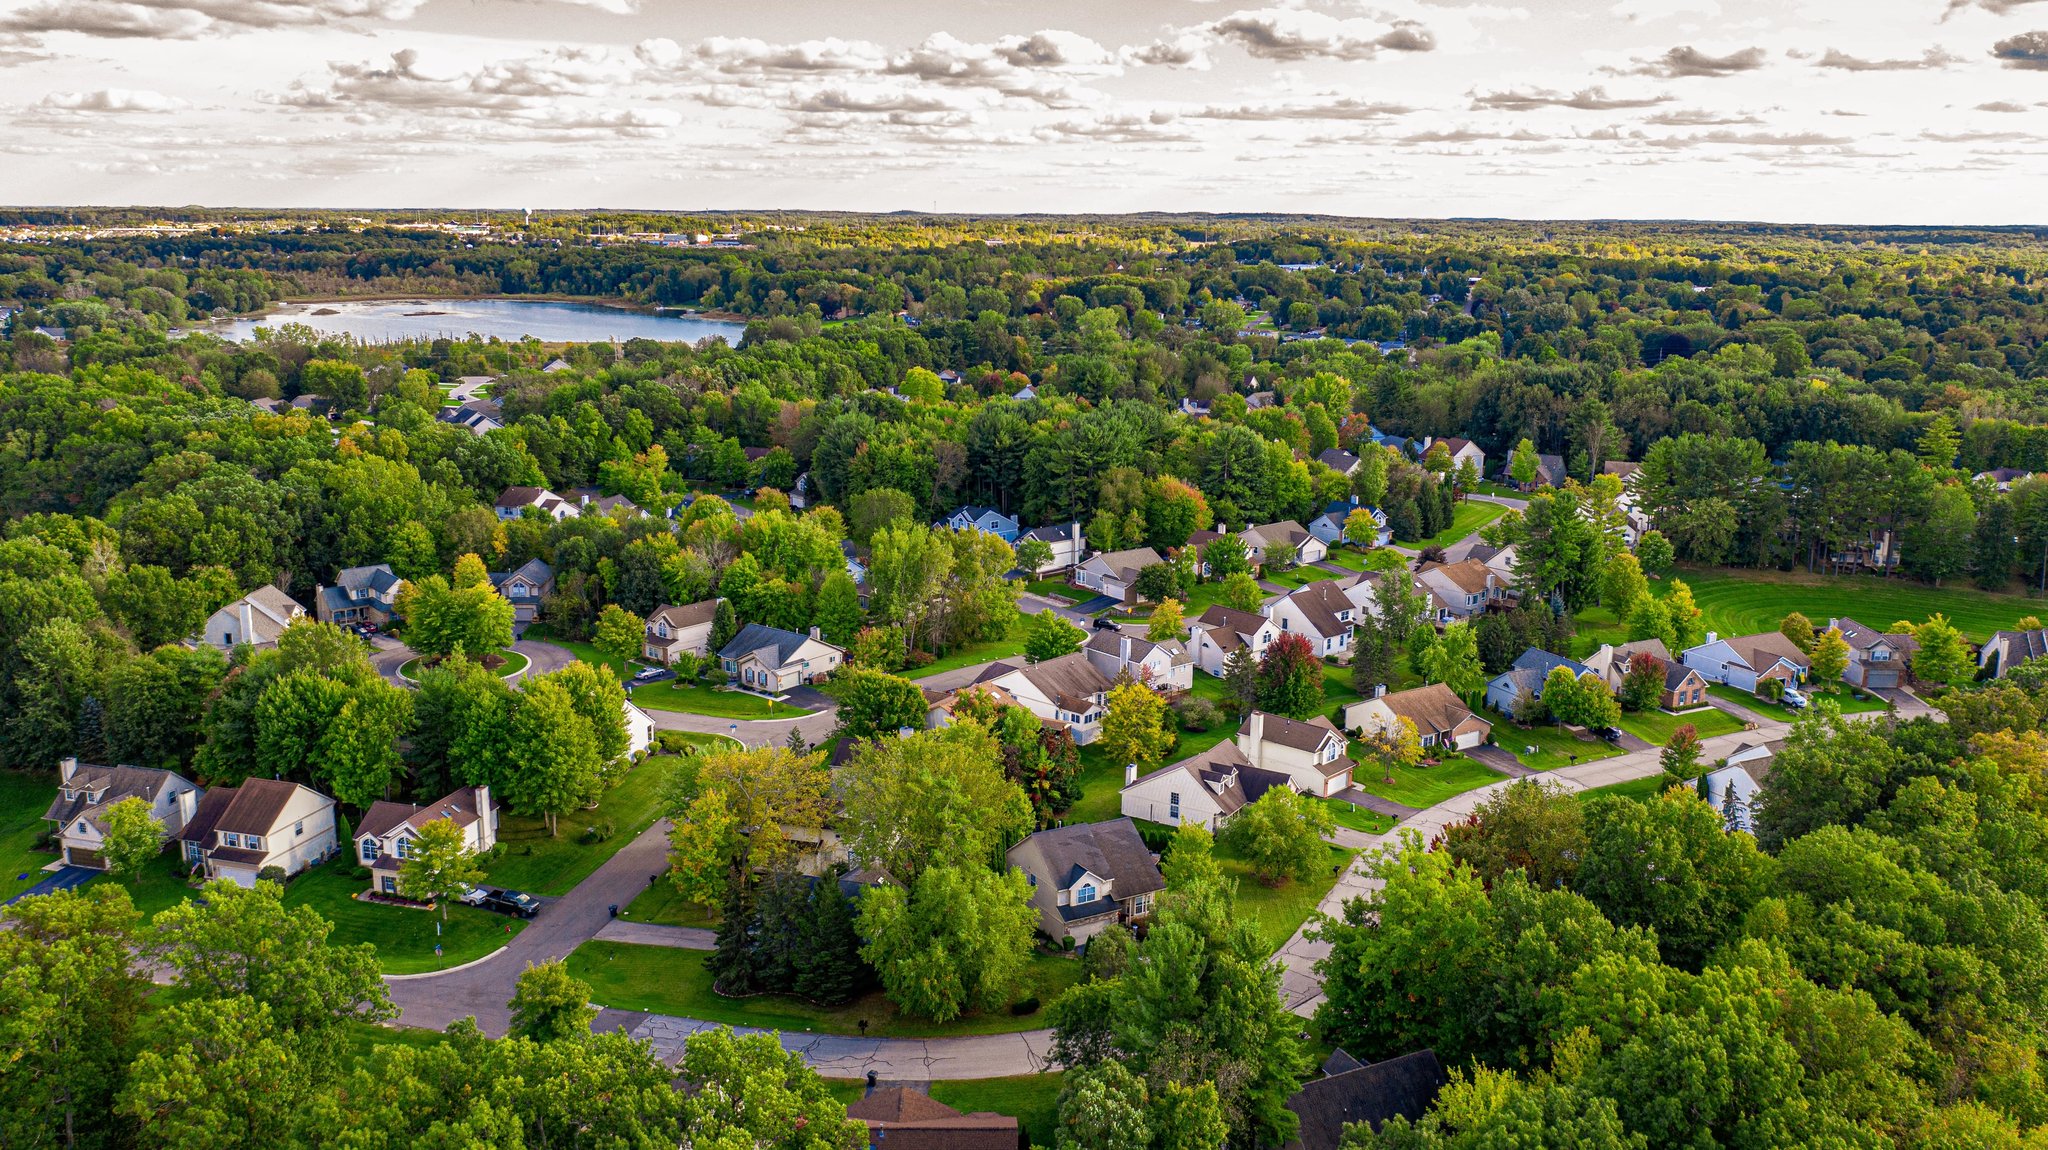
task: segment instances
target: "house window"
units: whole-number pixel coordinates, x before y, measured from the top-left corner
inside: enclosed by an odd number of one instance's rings
[[[222,840],[224,845],[231,848],[238,848],[240,845],[240,836],[233,833],[222,833]]]
[[[395,844],[395,852],[397,857],[401,859],[405,859],[409,857],[408,848],[409,840],[405,838],[399,838]]]
[[[1140,894],[1131,900],[1129,913],[1133,916],[1144,916],[1150,913],[1152,900],[1150,894]]]
[[[1176,791],[1170,793],[1169,800],[1169,817],[1177,821],[1180,816],[1180,793]]]
[[[86,797],[88,805],[97,805],[98,792],[88,792]]]
[[[255,850],[259,850],[263,848],[263,840],[261,836],[249,835],[245,837],[245,845],[250,849]]]
[[[1077,891],[1076,901],[1078,905],[1084,905],[1097,901],[1097,888],[1091,884],[1083,884]]]
[[[382,888],[384,893],[389,894],[396,894],[396,883],[395,878],[386,875],[382,880]]]
[[[379,857],[380,852],[378,844],[375,840],[366,838],[361,844],[361,857],[366,861],[373,861]]]
[[[1888,661],[1890,656],[1889,650],[1881,648],[1877,648],[1872,650],[1869,654],[1871,661]]]
[[[304,832],[304,825],[302,820],[295,823],[295,837],[302,836]]]
[[[87,832],[87,823],[82,819],[77,825],[77,830],[80,834]]]

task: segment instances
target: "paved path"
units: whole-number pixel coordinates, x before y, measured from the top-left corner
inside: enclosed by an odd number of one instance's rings
[[[513,643],[511,649],[527,657],[530,665],[516,678],[531,674],[536,675],[549,673],[563,669],[576,660],[574,653],[563,647],[545,641],[520,638]]]
[[[1482,493],[1471,493],[1464,497],[1470,501],[1490,503],[1516,510],[1526,510],[1529,501],[1523,498],[1491,495]]]
[[[32,886],[5,900],[1,905],[7,905],[32,895],[46,895],[77,888],[101,872],[90,868],[66,865],[49,872]]]
[[[990,1078],[1043,1073],[1052,1068],[1046,1056],[1052,1044],[1052,1031],[1042,1029],[1008,1034],[921,1039],[860,1037],[784,1031],[777,1034],[784,1049],[801,1054],[821,1076],[860,1079],[872,1070],[881,1078],[908,1082]],[[681,1055],[685,1039],[698,1032],[716,1028],[719,1024],[670,1016],[606,1010],[594,1024],[597,1029],[624,1029],[632,1038],[650,1040],[660,1054],[671,1061]],[[749,1028],[734,1028],[738,1034],[776,1033]]]
[[[716,949],[716,934],[712,929],[685,927],[618,919],[609,922],[596,933],[595,938],[604,941],[702,951],[710,951]]]
[[[1342,791],[1335,797],[1339,800],[1397,819],[1406,819],[1421,812],[1417,809],[1372,794],[1354,786]]]
[[[1513,779],[1542,773],[1524,765],[1511,753],[1496,745],[1483,745],[1465,750],[1467,756]]]

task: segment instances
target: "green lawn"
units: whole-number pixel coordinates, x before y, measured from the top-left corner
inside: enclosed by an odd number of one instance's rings
[[[1353,758],[1361,764],[1354,772],[1354,782],[1365,792],[1417,809],[1425,809],[1464,792],[1498,781],[1506,776],[1475,760],[1460,755],[1436,764],[1394,769],[1391,784],[1382,781],[1386,776],[1382,766],[1368,763],[1354,743]]]
[[[1026,630],[1024,621],[1021,616],[1004,638],[983,642],[966,644],[922,667],[905,672],[905,677],[915,679],[976,664],[1002,659],[1021,656],[1025,648]]]
[[[1328,807],[1337,825],[1369,834],[1384,834],[1395,826],[1395,820],[1390,817],[1338,799],[1311,799]]]
[[[1640,779],[1599,788],[1576,792],[1573,797],[1581,801],[1598,796],[1614,796],[1646,801],[1662,793],[1665,787],[1665,776],[1661,773]]]
[[[935,1080],[930,1083],[930,1097],[963,1113],[990,1112],[1015,1117],[1028,1140],[1034,1146],[1050,1146],[1054,1143],[1058,1095],[1064,1078],[1059,1073],[973,1080]]]
[[[1367,570],[1366,553],[1350,549],[1349,547],[1332,547],[1325,557],[1325,561],[1354,572],[1363,572]]]
[[[1764,700],[1738,688],[1723,684],[1708,684],[1708,691],[1710,695],[1735,704],[1769,720],[1787,723],[1794,721],[1800,713],[1782,705]],[[1852,697],[1847,686],[1830,693],[1823,693],[1801,688],[1812,699],[1825,699],[1836,703],[1844,714],[1887,710],[1885,702],[1872,696]]]
[[[1075,587],[1064,579],[1051,578],[1024,582],[1024,588],[1028,593],[1045,598],[1055,598],[1071,602],[1078,601],[1084,597],[1092,597],[1092,593]]]
[[[1276,887],[1267,886],[1254,876],[1250,867],[1231,846],[1220,842],[1214,850],[1226,876],[1238,880],[1237,907],[1238,916],[1256,918],[1270,950],[1276,950],[1287,942],[1313,912],[1355,855],[1356,851],[1328,845],[1329,869],[1307,882],[1289,880]]]
[[[1722,569],[1684,569],[1674,576],[1688,584],[1703,614],[1703,626],[1722,635],[1741,635],[1776,629],[1786,613],[1802,611],[1819,630],[1832,617],[1849,616],[1868,626],[1884,629],[1897,620],[1922,621],[1935,612],[1943,613],[1972,640],[1983,642],[1995,630],[2012,628],[2019,617],[2045,613],[2042,600],[1990,593],[1959,585],[1936,588],[1902,578],[1881,579],[1868,576],[1832,576]],[[1669,588],[1669,579],[1653,586]]]
[[[717,689],[700,683],[686,685],[673,679],[631,687],[632,701],[645,709],[676,711],[728,718],[793,718],[811,714],[808,709],[786,704],[779,704],[747,693]],[[547,635],[544,641],[563,647],[585,662],[610,667],[625,683],[638,668],[600,654],[590,643]]]
[[[1701,739],[1738,732],[1744,729],[1743,723],[1718,708],[1704,707],[1682,714],[1654,711],[1623,714],[1619,724],[1626,731],[1648,742],[1661,746],[1667,744],[1678,727],[1690,723]]]
[[[57,858],[57,854],[33,850],[34,844],[47,826],[41,818],[56,794],[55,775],[49,772],[0,772],[0,901],[10,898],[45,878],[40,869]]]
[[[1627,641],[1627,627],[1604,607],[1593,606],[1580,611],[1574,618],[1575,633],[1569,653],[1574,659],[1584,659],[1605,644],[1619,645]]]
[[[502,813],[499,835],[500,855],[486,867],[489,882],[534,894],[553,896],[564,895],[658,819],[660,787],[680,758],[673,755],[655,755],[644,760],[602,796],[596,809],[571,811],[558,818],[559,836],[550,837],[543,819]],[[601,843],[588,841],[586,829],[605,824],[610,824],[613,833]],[[718,736],[699,736],[707,742]]]
[[[506,661],[497,669],[501,678],[507,678],[518,674],[526,670],[530,662],[524,654],[508,648],[497,652]],[[429,656],[418,656],[401,664],[397,671],[401,678],[416,682],[423,669],[422,665]]]
[[[340,1032],[345,1040],[344,1067],[365,1066],[378,1046],[399,1046],[422,1049],[438,1045],[446,1039],[441,1032],[413,1027],[393,1026],[355,1021],[340,1023]]]
[[[572,974],[593,986],[593,1000],[607,1006],[675,1015],[739,1026],[750,1026],[794,1032],[859,1033],[858,1022],[865,1018],[869,1035],[880,1037],[926,1037],[1003,1033],[1035,1029],[1044,1025],[1043,1006],[1081,978],[1081,962],[1074,957],[1033,954],[1019,998],[1036,997],[1042,1008],[1021,1016],[1004,1011],[973,1015],[942,1024],[905,1017],[877,990],[841,1007],[823,1007],[790,997],[767,995],[744,999],[727,998],[713,992],[705,952],[595,941],[579,946],[567,959]]]
[[[1528,767],[1535,770],[1551,770],[1614,756],[1623,753],[1619,747],[1599,739],[1581,740],[1565,729],[1547,723],[1539,724],[1526,730],[1507,722],[1503,722],[1494,729],[1494,741]],[[1531,745],[1537,748],[1533,753],[1524,749]]]
[[[1268,581],[1292,588],[1299,588],[1315,582],[1339,578],[1339,574],[1320,567],[1308,565],[1268,573],[1263,577]]]
[[[708,909],[683,897],[672,881],[664,881],[653,884],[639,893],[622,912],[622,917],[635,921],[667,925],[710,928],[716,925],[716,916]]]
[[[1470,535],[1504,515],[1508,509],[1499,504],[1465,501],[1457,504],[1450,524],[1432,537],[1417,541],[1396,541],[1420,549],[1431,547],[1448,547]]]

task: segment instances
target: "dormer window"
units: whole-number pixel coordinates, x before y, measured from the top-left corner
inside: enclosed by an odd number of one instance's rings
[[[88,791],[86,797],[88,805],[97,805],[99,796],[99,792],[95,791]]]
[[[361,857],[366,861],[373,861],[378,858],[380,854],[379,845],[375,839],[367,838],[361,842]]]
[[[223,832],[221,836],[223,845],[232,848],[239,848],[241,843],[239,834],[233,833]]]
[[[1097,901],[1097,888],[1092,884],[1084,884],[1077,890],[1077,905],[1084,905]]]
[[[251,835],[245,836],[245,844],[249,849],[256,850],[262,849],[263,845],[263,840],[261,836]]]

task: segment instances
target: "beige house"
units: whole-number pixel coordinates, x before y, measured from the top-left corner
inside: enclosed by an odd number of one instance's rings
[[[1076,586],[1126,602],[1134,602],[1138,598],[1135,585],[1143,568],[1166,562],[1153,548],[1142,547],[1112,552],[1101,552],[1077,564],[1073,569],[1071,580]]]
[[[808,636],[751,622],[739,631],[718,654],[722,667],[730,678],[749,691],[776,694],[797,686],[820,683],[842,664],[845,650],[824,641],[818,628],[811,628]]]
[[[105,869],[100,853],[106,829],[101,816],[106,807],[133,796],[148,804],[153,816],[163,825],[167,835],[178,836],[197,807],[201,792],[195,784],[174,772],[158,769],[80,764],[76,758],[68,757],[59,761],[59,792],[45,813],[64,864],[95,869]]]
[[[1387,732],[1404,717],[1414,725],[1424,747],[1444,747],[1462,750],[1481,745],[1490,737],[1491,723],[1477,716],[1449,687],[1439,683],[1348,704],[1342,713],[1345,729],[1359,731],[1368,736]]]
[[[290,622],[307,616],[305,610],[296,602],[275,587],[266,584],[216,611],[208,617],[197,641],[229,653],[238,645],[247,644],[258,648],[274,646]]]
[[[720,599],[710,599],[682,606],[661,605],[646,620],[644,651],[645,657],[666,666],[671,665],[684,653],[704,657],[710,654],[710,639]]]
[[[1317,580],[1289,594],[1274,598],[1264,605],[1264,613],[1279,626],[1282,633],[1300,634],[1308,639],[1319,658],[1349,661],[1353,645],[1353,630],[1357,621],[1358,609],[1334,580]]]
[[[499,811],[487,787],[463,787],[427,806],[383,801],[374,802],[364,814],[354,839],[357,860],[371,870],[370,893],[399,895],[399,869],[409,856],[411,845],[424,825],[446,818],[464,830],[467,848],[479,854],[496,845]]]
[[[1293,788],[1290,775],[1253,766],[1233,742],[1224,741],[1198,754],[1139,776],[1135,765],[1126,765],[1125,784],[1120,793],[1121,811],[1127,818],[1172,826],[1190,822],[1215,832],[1221,829],[1237,812],[1275,786]]]
[[[1449,450],[1451,466],[1454,470],[1465,463],[1470,462],[1482,476],[1485,474],[1486,458],[1484,451],[1471,441],[1461,437],[1446,437],[1431,442],[1429,447],[1433,448],[1439,442]]]
[[[1032,904],[1040,914],[1040,932],[1057,944],[1069,938],[1082,944],[1114,923],[1144,920],[1152,913],[1154,898],[1166,885],[1158,866],[1130,819],[1125,818],[1098,823],[1082,823],[1036,832],[1009,849],[1006,861],[1025,872],[1032,884]]]
[[[1626,678],[1630,664],[1637,654],[1648,654],[1660,663],[1668,665],[1674,662],[1666,646],[1661,640],[1655,638],[1616,645],[1604,644],[1584,660],[1584,666],[1602,679],[1611,692],[1619,693]]]
[[[1345,755],[1349,742],[1325,716],[1305,722],[1255,709],[1245,718],[1236,735],[1236,745],[1250,765],[1287,775],[1296,790],[1320,797],[1331,797],[1351,786],[1352,761]]]
[[[1446,623],[1475,616],[1484,612],[1489,605],[1504,600],[1511,583],[1479,560],[1469,558],[1456,563],[1427,565],[1417,573],[1418,582],[1433,595],[1439,622]]]
[[[1187,622],[1190,652],[1195,664],[1212,677],[1223,677],[1225,660],[1237,649],[1246,648],[1254,659],[1263,655],[1267,647],[1281,633],[1278,624],[1271,619],[1213,604],[1201,616]]]
[[[1274,523],[1251,526],[1240,533],[1255,566],[1308,564],[1322,561],[1328,554],[1328,545],[1296,521],[1288,520]]]
[[[1087,653],[1078,651],[1057,658],[1019,667],[1006,663],[994,664],[984,676],[983,682],[1002,688],[1019,704],[1042,719],[1065,725],[1076,744],[1090,743],[1099,735],[1101,722],[1106,714],[1106,695],[1113,683],[1090,663]]]
[[[1083,648],[1090,664],[1110,680],[1127,670],[1135,680],[1161,692],[1190,690],[1192,686],[1193,659],[1182,640],[1169,639],[1156,642],[1121,631],[1095,630]]]
[[[264,869],[276,866],[289,877],[327,859],[338,850],[335,800],[300,784],[277,779],[250,778],[236,787],[215,787],[206,791],[178,837],[184,860],[209,879],[226,878],[243,887],[252,887]]]

